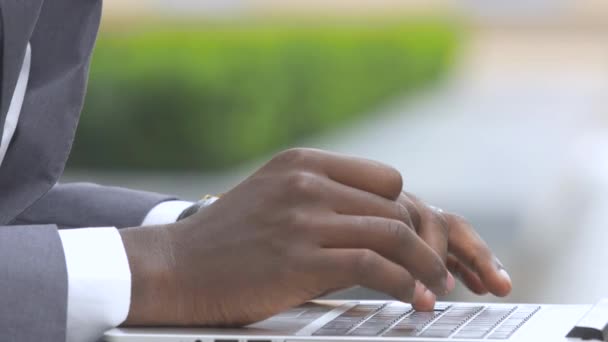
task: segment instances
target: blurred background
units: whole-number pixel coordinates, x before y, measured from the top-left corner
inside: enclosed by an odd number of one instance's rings
[[[64,181],[91,181],[175,194],[192,201],[207,193],[225,192],[278,151],[293,146],[319,147],[378,160],[396,166],[404,175],[406,189],[447,210],[458,212],[469,218],[509,270],[515,287],[508,300],[559,303],[592,303],[608,294],[608,67],[608,2],[601,0],[461,1],[365,0],[341,1],[219,0],[106,0],[103,22],[93,62],[85,108]],[[335,295],[339,297],[379,298],[380,294],[355,288]],[[473,297],[460,286],[449,300],[496,300],[490,297]]]

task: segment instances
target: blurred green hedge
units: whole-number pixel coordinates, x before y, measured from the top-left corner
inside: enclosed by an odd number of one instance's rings
[[[183,26],[169,30],[153,28],[129,33],[107,32],[101,34],[93,60],[86,102],[69,165],[76,168],[182,170],[208,170],[228,167],[295,142],[300,138],[326,130],[369,112],[382,103],[438,77],[448,66],[457,41],[453,26],[436,21],[423,23],[393,23],[362,25],[297,25]]]

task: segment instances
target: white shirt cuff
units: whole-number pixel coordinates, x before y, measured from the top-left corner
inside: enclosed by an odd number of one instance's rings
[[[155,225],[173,223],[177,221],[177,219],[182,212],[193,204],[192,202],[175,200],[162,202],[158,204],[150,210],[142,222],[142,226]]]
[[[67,342],[93,342],[98,340],[104,332],[119,325],[125,321],[129,312],[131,289],[131,274],[125,249],[121,237],[116,228],[109,227],[105,228],[89,228],[62,230],[58,231],[63,244],[67,268],[68,280],[67,331]]]

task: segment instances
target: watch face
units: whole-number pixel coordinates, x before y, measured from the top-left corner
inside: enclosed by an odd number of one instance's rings
[[[195,203],[187,208],[179,215],[177,219],[178,221],[186,218],[196,213],[201,208],[200,201],[196,203]]]
[[[193,204],[189,207],[184,210],[179,216],[177,220],[179,221],[192,215],[199,211],[200,209],[208,206],[212,204],[220,198],[217,196],[210,195],[206,195],[205,197]]]

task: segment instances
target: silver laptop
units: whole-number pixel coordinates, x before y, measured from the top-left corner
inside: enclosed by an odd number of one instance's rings
[[[315,301],[279,314],[261,322],[239,329],[183,328],[117,328],[106,333],[105,337],[108,342],[265,342],[372,341],[506,341],[580,341],[584,339],[604,340],[608,318],[608,300],[603,300],[594,305],[555,305],[455,303],[439,302],[433,312],[417,312],[408,304],[392,301]]]

